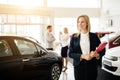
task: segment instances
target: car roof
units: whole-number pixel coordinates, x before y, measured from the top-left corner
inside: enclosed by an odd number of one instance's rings
[[[23,36],[11,35],[0,35],[0,38],[4,37],[9,38],[13,37],[14,38],[23,38]]]
[[[37,40],[29,36],[25,36],[13,35],[0,35],[0,38],[18,38],[30,40],[34,42],[40,43],[37,41]]]
[[[11,35],[13,36],[9,35],[1,35],[0,38],[17,38],[26,39],[28,39],[23,36],[21,36]]]
[[[27,40],[32,41],[38,44],[42,47],[44,47],[40,44],[42,43],[40,43],[35,39],[31,37],[27,36],[23,36],[15,35],[0,35],[0,38],[19,38]],[[45,48],[43,49],[46,51],[47,51]]]

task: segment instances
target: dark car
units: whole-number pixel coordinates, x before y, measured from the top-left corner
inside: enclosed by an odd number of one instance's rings
[[[58,80],[60,76],[62,67],[62,64],[61,57],[57,56],[57,53],[48,51],[40,45],[41,44],[32,40],[34,39],[29,39],[24,37],[16,36],[0,36],[0,80],[26,80],[30,79],[35,80],[39,79],[40,80]]]

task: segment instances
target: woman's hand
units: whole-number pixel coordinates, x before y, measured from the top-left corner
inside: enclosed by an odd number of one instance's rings
[[[95,52],[97,51],[92,51],[91,50],[90,55],[92,58],[97,57],[95,58],[99,57],[99,53]]]
[[[82,54],[81,57],[81,59],[90,60],[93,58],[89,55],[91,54]]]
[[[99,57],[99,53],[98,53],[95,51],[91,51],[90,54],[82,54],[80,58],[82,59],[89,60],[90,60],[95,57],[98,58]]]

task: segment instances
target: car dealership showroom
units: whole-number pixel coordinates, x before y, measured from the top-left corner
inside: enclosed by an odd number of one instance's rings
[[[120,80],[120,9],[120,0],[0,0],[0,80]]]

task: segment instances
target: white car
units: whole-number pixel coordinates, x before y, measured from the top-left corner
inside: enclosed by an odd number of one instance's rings
[[[113,74],[114,75],[120,76],[120,46],[116,47],[106,50],[106,53],[105,54],[102,58],[102,69],[108,72]]]

